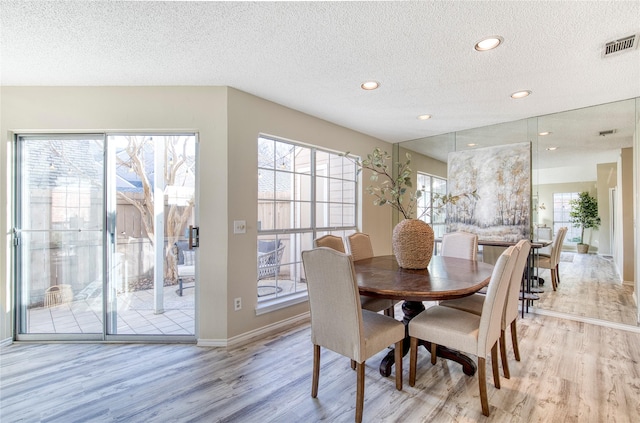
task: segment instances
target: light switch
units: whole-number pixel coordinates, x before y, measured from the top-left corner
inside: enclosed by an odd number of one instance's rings
[[[246,233],[246,221],[242,220],[237,220],[235,221],[234,222],[234,234],[242,234]]]

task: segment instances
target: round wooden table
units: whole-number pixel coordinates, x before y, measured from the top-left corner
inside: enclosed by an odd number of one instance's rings
[[[356,277],[361,295],[405,301],[402,306],[404,315],[403,322],[406,328],[410,320],[426,309],[421,301],[438,301],[459,298],[471,295],[488,285],[493,269],[492,265],[470,260],[438,256],[433,257],[427,269],[421,270],[412,270],[399,267],[394,255],[375,257],[354,262]],[[476,361],[461,353],[438,345],[437,352],[438,356],[462,363],[464,374],[473,375],[476,370]],[[395,354],[391,351],[380,364],[380,373],[384,376],[390,376]],[[403,355],[409,351],[409,330],[405,329],[405,338],[403,346]],[[422,340],[420,343],[430,351],[430,343]]]

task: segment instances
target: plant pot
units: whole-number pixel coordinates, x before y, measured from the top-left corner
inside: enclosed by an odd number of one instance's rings
[[[577,243],[577,252],[581,254],[585,254],[588,253],[589,248],[589,244],[583,244],[579,243],[578,245]]]
[[[423,221],[418,219],[406,219],[397,224],[393,231],[392,242],[394,255],[400,267],[408,269],[427,269],[433,254],[434,240],[434,233],[432,227]]]

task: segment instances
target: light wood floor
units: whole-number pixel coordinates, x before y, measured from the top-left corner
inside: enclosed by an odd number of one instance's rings
[[[636,305],[633,298],[633,287],[629,285],[623,285],[612,260],[596,254],[580,254],[568,252],[562,252],[562,260],[559,266],[561,278],[557,291],[553,292],[549,270],[543,270],[540,275],[546,280],[543,288],[545,292],[540,295],[540,300],[533,304],[539,308],[546,310],[594,319],[598,319],[637,327],[637,314]]]
[[[235,349],[205,348],[185,344],[161,345],[109,344],[44,344],[20,343],[2,347],[0,353],[0,422],[10,422],[261,422],[350,422],[354,420],[355,376],[348,359],[323,349],[318,399],[311,399],[312,348],[308,323],[278,334]],[[486,418],[481,415],[477,378],[464,375],[459,366],[441,359],[434,367],[426,350],[420,349],[416,387],[408,386],[408,356],[404,361],[404,390],[396,392],[393,377],[383,379],[378,372],[379,354],[366,363],[364,422],[371,422],[638,422],[640,414],[640,334],[540,315],[528,315],[519,321],[521,362],[516,362],[510,350],[511,380],[502,379],[502,389],[496,390],[489,376],[488,387],[491,416]]]

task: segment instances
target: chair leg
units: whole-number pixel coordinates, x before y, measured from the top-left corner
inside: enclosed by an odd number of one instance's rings
[[[553,290],[556,291],[557,289],[557,282],[556,278],[557,278],[556,274],[556,270],[555,269],[551,269],[551,275]]]
[[[557,283],[559,286],[560,282],[559,265],[560,264],[557,264],[556,267],[556,273]]]
[[[179,296],[183,296],[183,280],[182,278],[178,278],[179,286]]]
[[[513,348],[516,361],[520,361],[520,355],[519,350],[517,333],[516,320],[513,320],[511,324],[511,333]]]
[[[313,363],[312,386],[312,390],[311,394],[312,398],[316,398],[317,396],[319,380],[320,358],[320,345],[314,345],[313,358]]]
[[[394,306],[393,306],[384,310],[384,315],[388,316],[389,317],[395,318],[395,311]]]
[[[402,390],[402,373],[403,365],[402,367],[403,353],[403,341],[401,340],[395,344],[395,360],[396,382],[396,386],[397,390]]]
[[[489,411],[487,391],[486,380],[486,359],[483,357],[478,357],[478,377],[480,396],[481,404],[482,408],[482,412],[484,416],[489,416]]]
[[[431,345],[431,351],[430,349],[431,357],[431,362],[434,366],[436,364],[437,356],[437,344],[436,344],[432,342]]]
[[[510,379],[510,374],[508,365],[506,348],[505,331],[501,329],[501,335],[499,340],[500,342],[500,352],[503,370],[504,376],[506,379]]]
[[[356,412],[355,419],[356,423],[361,423],[363,415],[364,391],[364,377],[365,363],[364,361],[361,363],[357,363],[357,381],[356,404]]]
[[[418,339],[410,336],[410,364],[409,381],[409,385],[413,387],[415,385],[416,373],[417,352],[418,348]]]
[[[356,369],[356,362],[355,360],[351,360],[351,369],[354,370]]]
[[[493,346],[491,350],[492,368],[495,388],[500,389],[500,382],[498,360],[498,342],[496,342]]]

